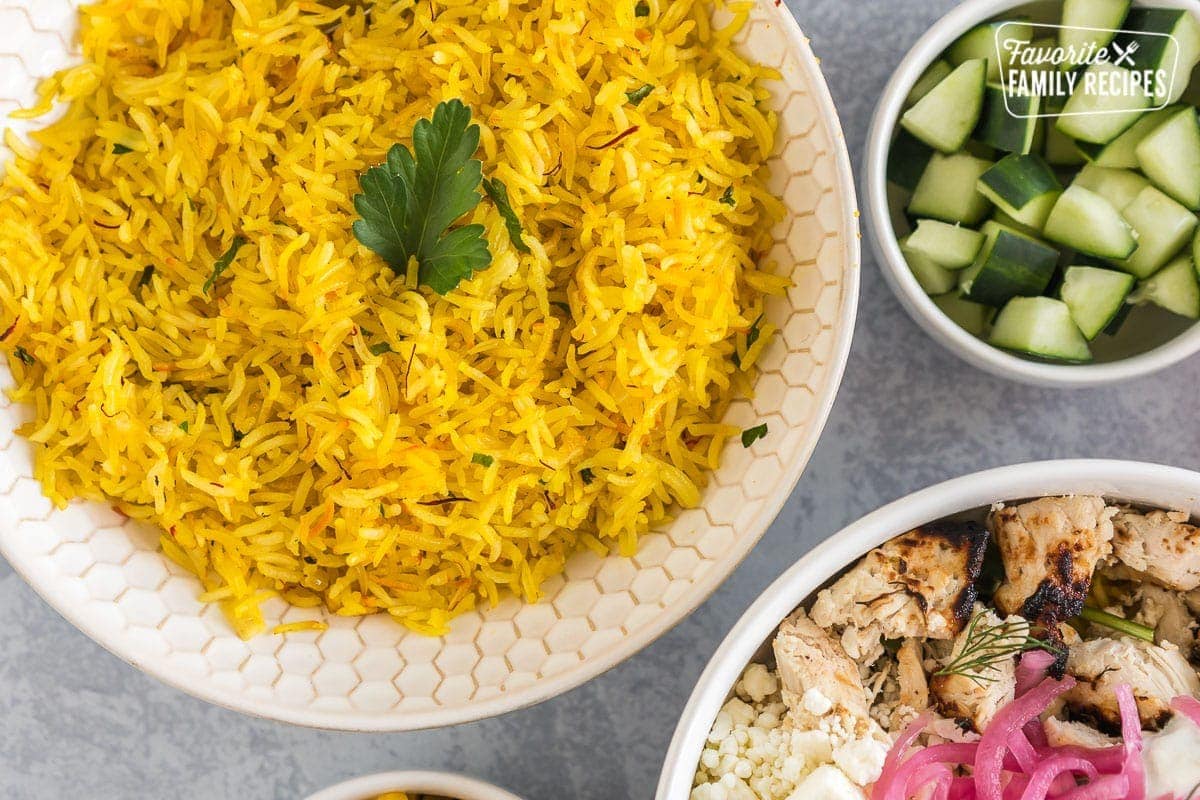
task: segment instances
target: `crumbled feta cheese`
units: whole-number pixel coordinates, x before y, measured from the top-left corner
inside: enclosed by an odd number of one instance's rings
[[[863,800],[865,796],[861,789],[855,786],[843,772],[834,766],[826,765],[815,769],[794,791],[787,800],[842,800]]]
[[[778,676],[762,664],[750,665],[734,688],[734,694],[717,714],[700,758],[690,800],[788,800],[819,771],[826,770],[813,786],[823,793],[825,785],[854,787],[845,769],[867,782],[877,777],[880,769],[874,766],[874,743],[868,741],[860,745],[852,727],[841,715],[832,713],[832,702],[819,692],[808,691],[803,699],[802,719],[794,718],[783,703]],[[829,800],[842,800],[845,794],[828,794]],[[825,794],[805,794],[801,798],[825,798]],[[835,765],[838,752],[847,766]],[[828,773],[841,775],[841,785]],[[862,800],[861,794],[847,796]]]
[[[834,763],[857,785],[864,786],[878,779],[888,752],[888,746],[882,742],[872,739],[858,739],[846,743],[834,750],[832,756]]]
[[[815,716],[823,716],[831,710],[833,702],[816,688],[810,688],[804,694],[801,701],[804,709]]]
[[[765,699],[780,690],[780,684],[778,680],[764,664],[753,664],[745,670],[741,682],[741,686],[745,694],[755,703],[760,703]]]

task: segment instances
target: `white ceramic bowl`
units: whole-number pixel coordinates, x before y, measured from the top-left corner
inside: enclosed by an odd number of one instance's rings
[[[645,536],[633,559],[582,554],[569,561],[564,575],[547,582],[543,602],[527,606],[513,599],[459,618],[446,638],[427,638],[407,631],[385,616],[358,618],[328,616],[329,630],[239,640],[216,607],[198,603],[198,582],[161,556],[153,533],[137,529],[101,504],[77,504],[64,511],[53,511],[33,479],[30,445],[12,433],[27,412],[0,399],[0,552],[51,605],[102,645],[141,669],[185,691],[230,708],[300,724],[352,730],[401,730],[452,724],[498,714],[553,697],[592,678],[643,648],[700,604],[741,561],[773,520],[799,477],[816,443],[834,398],[848,352],[857,302],[859,251],[853,180],[836,112],[809,45],[785,6],[763,0],[736,43],[761,63],[778,66],[784,79],[770,85],[780,121],[780,146],[771,163],[770,189],[786,201],[791,214],[777,229],[772,257],[791,270],[796,287],[767,305],[767,316],[782,329],[763,354],[755,399],[734,404],[726,420],[743,429],[766,421],[770,433],[747,450],[737,441],[728,448],[699,508],[681,513],[672,524]],[[33,101],[34,78],[68,63],[72,0],[0,0],[0,115]],[[268,630],[278,623],[325,617],[320,610],[292,608],[275,601],[265,607]]]
[[[495,786],[472,778],[450,773],[419,771],[404,771],[373,774],[346,781],[311,795],[307,800],[370,800],[386,792],[399,792],[432,794],[456,800],[521,800],[516,796]]]
[[[744,669],[767,644],[781,621],[821,586],[857,561],[862,555],[897,535],[952,514],[988,506],[993,503],[1048,495],[1097,494],[1109,499],[1200,514],[1200,473],[1161,465],[1115,460],[1063,460],[1020,464],[984,471],[938,484],[891,503],[848,526],[801,559],[769,587],[736,624],[718,648],[698,682],[682,714],[668,752],[656,795],[657,800],[687,800],[700,755],[713,721]]]
[[[886,170],[888,152],[907,94],[917,79],[945,48],[973,26],[1013,8],[1030,5],[1030,0],[967,0],[937,22],[916,43],[893,74],[876,106],[867,141],[863,192],[869,219],[868,228],[872,248],[885,278],[911,317],[941,344],[972,365],[996,375],[1035,385],[1062,387],[1094,386],[1131,379],[1164,369],[1200,351],[1200,325],[1194,325],[1168,341],[1157,346],[1146,345],[1139,353],[1137,341],[1130,344],[1133,354],[1118,360],[1079,365],[1040,363],[1000,350],[973,336],[948,318],[921,289],[901,254],[888,197]],[[1195,0],[1138,0],[1137,5],[1165,6],[1188,9],[1200,18],[1200,3]]]

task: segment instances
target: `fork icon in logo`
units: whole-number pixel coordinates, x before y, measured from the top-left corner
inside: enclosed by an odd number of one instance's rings
[[[1140,46],[1137,41],[1133,41],[1123,48],[1118,42],[1111,43],[1111,48],[1113,52],[1114,58],[1112,62],[1114,66],[1127,66],[1132,67],[1136,65],[1132,56],[1136,53]]]

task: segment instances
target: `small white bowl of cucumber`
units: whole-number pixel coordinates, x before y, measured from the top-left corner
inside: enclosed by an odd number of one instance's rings
[[[967,0],[933,26],[902,61],[879,101],[868,137],[865,184],[872,244],[886,278],[910,315],[944,345],[967,361],[997,375],[1046,386],[1090,386],[1130,379],[1164,369],[1200,350],[1200,115],[1200,0]]]

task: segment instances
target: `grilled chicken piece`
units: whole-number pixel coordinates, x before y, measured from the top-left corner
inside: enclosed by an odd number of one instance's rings
[[[984,669],[967,667],[948,675],[934,675],[930,682],[931,694],[938,710],[943,716],[968,722],[975,731],[982,732],[1000,708],[1013,701],[1015,694],[1015,657],[996,661],[991,669]],[[999,627],[1004,623],[993,613],[987,611],[981,619],[959,635],[945,664],[952,664],[971,642],[972,634],[976,637],[986,629]],[[1012,619],[1019,626],[1012,629],[1013,635],[1023,637],[1028,634],[1029,626],[1023,619]]]
[[[812,621],[801,608],[796,611],[781,624],[773,644],[784,702],[793,712],[804,713],[803,699],[806,693],[815,689],[832,703],[834,708],[858,721],[870,722],[868,698],[857,665],[848,657],[839,643]]]
[[[1159,646],[1137,639],[1123,637],[1118,639],[1105,638],[1086,640],[1071,648],[1067,662],[1067,672],[1078,679],[1078,684],[1063,696],[1066,706],[1075,717],[1093,722],[1102,729],[1113,732],[1120,731],[1120,718],[1114,687],[1127,683],[1134,693],[1143,727],[1154,730],[1160,728],[1172,715],[1170,704],[1174,698],[1183,695],[1200,696],[1200,678],[1178,649],[1171,646]]]
[[[1110,553],[1113,534],[1112,517],[1116,509],[1106,507],[1102,498],[1089,496],[1044,497],[1018,506],[1002,507],[990,514],[989,525],[995,534],[1007,578],[995,594],[994,603],[1006,615],[1018,614],[1054,631],[1059,623],[1077,616],[1089,591],[1093,574],[1099,562]]]
[[[909,638],[952,639],[962,630],[976,599],[975,583],[981,571],[988,535],[980,525],[969,523],[935,523],[907,532],[872,551],[830,588],[820,592],[811,610],[813,621],[824,628],[847,626],[862,630],[877,628],[880,636],[888,638]]]
[[[1042,721],[1050,746],[1059,747],[1075,746],[1090,749],[1101,749],[1121,743],[1119,739],[1107,735],[1084,723],[1062,720],[1051,716]]]
[[[1184,592],[1189,592],[1200,587],[1200,528],[1187,523],[1188,514],[1156,510],[1145,514],[1132,511],[1122,511],[1113,518],[1113,552],[1119,561],[1166,588]]]
[[[903,641],[897,653],[897,678],[900,690],[900,704],[919,711],[929,707],[929,687],[924,670],[922,649],[920,640],[910,638]]]
[[[1137,592],[1140,605],[1135,621],[1155,629],[1155,641],[1160,644],[1168,643],[1177,647],[1187,656],[1191,655],[1196,641],[1197,633],[1197,620],[1187,606],[1183,597],[1177,592],[1148,583],[1142,585]]]

